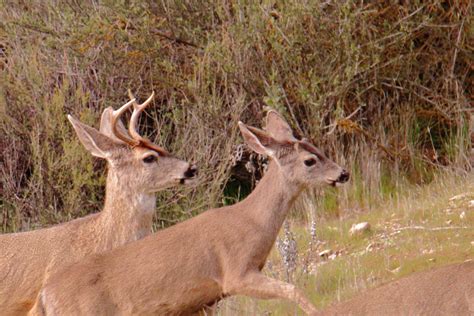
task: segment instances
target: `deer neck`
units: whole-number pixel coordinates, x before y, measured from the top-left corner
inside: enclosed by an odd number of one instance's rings
[[[143,238],[151,232],[152,221],[156,203],[156,199],[154,194],[139,193],[130,183],[128,177],[120,174],[111,169],[107,177],[105,200],[104,208],[100,215],[100,220],[105,232],[105,242],[110,246],[115,246]]]
[[[281,171],[281,167],[272,161],[268,170],[252,193],[243,201],[245,211],[259,229],[259,234],[263,238],[260,242],[268,243],[269,249],[270,250],[286,217],[294,202],[301,192],[303,187],[295,183],[290,182]]]

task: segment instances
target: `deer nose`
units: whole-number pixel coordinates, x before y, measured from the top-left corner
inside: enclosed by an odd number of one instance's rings
[[[191,178],[197,175],[198,174],[198,170],[197,166],[193,165],[192,165],[188,168],[189,169],[185,171],[184,176],[187,178]]]
[[[343,183],[348,181],[350,177],[349,171],[348,173],[347,171],[343,169],[340,175],[336,181],[340,183]]]

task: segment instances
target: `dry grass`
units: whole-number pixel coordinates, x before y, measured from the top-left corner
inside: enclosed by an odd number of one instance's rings
[[[345,299],[356,293],[420,270],[474,258],[474,179],[473,175],[463,178],[444,175],[436,178],[429,186],[407,186],[394,197],[382,199],[369,210],[342,208],[339,219],[327,214],[324,206],[305,202],[294,211],[306,213],[317,212],[316,233],[312,241],[310,224],[300,220],[290,219],[290,229],[297,242],[297,267],[290,275],[290,279],[301,288],[320,309],[334,302]],[[264,314],[280,315],[303,314],[295,305],[276,300],[264,301],[239,297],[226,300],[220,304],[219,315]],[[270,257],[270,264],[265,267],[265,272],[279,279],[287,280],[287,271],[281,254],[275,249]],[[361,235],[351,236],[349,232],[351,225],[363,221],[370,222],[372,230]],[[322,258],[317,254],[329,248],[335,255],[329,258]]]

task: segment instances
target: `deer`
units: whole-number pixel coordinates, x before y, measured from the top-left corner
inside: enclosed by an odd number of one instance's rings
[[[107,160],[108,170],[103,208],[100,212],[47,228],[30,231],[0,235],[0,315],[25,315],[31,309],[42,286],[52,273],[67,265],[89,255],[112,249],[124,244],[143,238],[152,232],[152,221],[156,203],[155,193],[170,187],[193,183],[197,175],[197,168],[189,163],[174,157],[165,149],[155,144],[139,134],[137,127],[139,115],[153,99],[154,93],[142,104],[138,104],[130,91],[131,100],[116,110],[111,107],[106,108],[101,115],[100,131],[81,122],[69,114],[68,118],[82,145],[94,156]],[[133,111],[130,121],[128,133],[120,118],[133,104]]]
[[[160,231],[140,240],[101,254],[93,255],[73,264],[51,277],[41,290],[32,315],[189,315],[210,311],[220,299],[233,295],[244,295],[261,299],[285,299],[295,302],[308,314],[316,314],[317,310],[301,291],[291,284],[264,276],[262,270],[284,220],[296,199],[305,188],[317,185],[337,185],[348,181],[349,173],[328,158],[306,139],[298,140],[294,137],[291,128],[279,113],[271,109],[266,116],[266,131],[238,122],[240,131],[248,147],[257,153],[270,157],[268,169],[251,194],[236,204],[208,210],[192,218]]]
[[[474,260],[469,260],[464,262],[452,264],[429,270],[415,273],[359,294],[347,301],[333,305],[324,311],[321,315],[474,315]]]

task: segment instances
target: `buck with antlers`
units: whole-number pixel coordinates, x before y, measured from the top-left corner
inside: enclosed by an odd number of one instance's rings
[[[107,160],[108,164],[105,203],[102,212],[49,228],[28,232],[0,235],[0,315],[25,315],[32,306],[43,283],[51,273],[85,256],[111,249],[123,244],[140,239],[151,232],[152,218],[155,208],[155,192],[171,186],[190,182],[196,173],[196,168],[188,163],[173,157],[165,150],[137,133],[138,116],[153,99],[153,93],[148,100],[140,106],[131,95],[132,100],[116,111],[109,107],[102,114],[100,132],[80,122],[71,116],[68,116],[81,142],[92,155]],[[121,115],[133,105],[134,108],[129,127],[129,135],[120,120]]]
[[[102,254],[91,256],[54,275],[41,291],[33,315],[183,315],[196,313],[227,296],[241,294],[263,299],[274,298],[287,299],[296,303],[309,314],[316,313],[316,309],[300,290],[293,285],[267,277],[261,271],[286,216],[301,191],[308,186],[325,184],[334,185],[348,181],[349,174],[306,140],[295,140],[288,124],[274,110],[267,114],[267,132],[239,123],[240,130],[248,146],[258,153],[269,156],[272,160],[268,170],[255,189],[247,198],[237,204],[207,211],[191,219],[156,233],[141,240]]]

